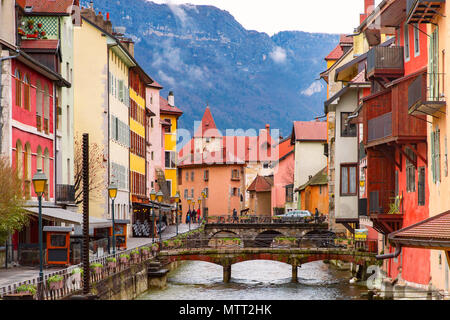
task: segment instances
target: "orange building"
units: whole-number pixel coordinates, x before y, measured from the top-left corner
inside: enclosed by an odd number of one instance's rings
[[[327,169],[326,167],[310,178],[309,181],[294,191],[300,192],[301,200],[301,210],[307,210],[314,214],[317,207],[319,213],[328,215],[329,211],[328,199],[329,201],[328,188]]]

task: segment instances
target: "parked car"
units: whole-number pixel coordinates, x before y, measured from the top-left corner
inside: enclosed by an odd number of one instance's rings
[[[311,218],[312,218],[312,213],[307,210],[296,210],[288,212],[286,214],[277,216],[282,222],[305,222]]]

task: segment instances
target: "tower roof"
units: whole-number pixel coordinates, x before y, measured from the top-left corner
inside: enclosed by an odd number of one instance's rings
[[[217,128],[209,106],[207,106],[205,110],[204,114],[202,118],[201,123],[196,132],[194,136],[197,137],[222,137],[222,135]]]

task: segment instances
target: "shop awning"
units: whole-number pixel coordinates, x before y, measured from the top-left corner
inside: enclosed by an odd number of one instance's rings
[[[406,247],[422,248],[429,249],[445,250],[450,251],[450,210],[436,216],[432,217],[410,226],[399,230],[390,234],[389,237],[390,242]]]
[[[82,214],[73,212],[69,210],[64,209],[55,207],[42,207],[42,213],[43,219],[49,220],[57,222],[61,222],[79,225],[82,225],[83,218]],[[112,221],[104,219],[89,217],[89,227],[94,229],[101,228],[112,227]],[[40,213],[38,207],[28,207],[25,209],[36,216]]]

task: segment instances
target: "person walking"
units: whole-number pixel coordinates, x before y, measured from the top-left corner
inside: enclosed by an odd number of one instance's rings
[[[315,208],[315,213],[314,217],[315,219],[315,223],[318,224],[319,222],[319,212],[317,208]]]
[[[201,212],[200,208],[198,208],[197,211],[197,221],[200,225]]]
[[[191,212],[189,209],[188,212],[186,214],[186,219],[185,220],[186,224],[189,224]]]
[[[233,212],[233,223],[238,223],[238,218],[237,211],[234,207]]]

